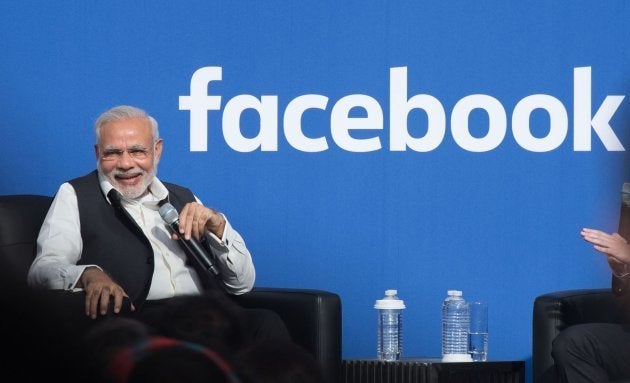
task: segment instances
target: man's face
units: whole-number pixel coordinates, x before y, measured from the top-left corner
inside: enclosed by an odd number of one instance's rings
[[[123,196],[130,199],[138,198],[146,193],[149,186],[156,174],[162,147],[162,141],[158,140],[154,146],[150,122],[145,118],[132,118],[127,120],[113,121],[101,127],[99,142],[95,146],[95,151],[98,169]]]

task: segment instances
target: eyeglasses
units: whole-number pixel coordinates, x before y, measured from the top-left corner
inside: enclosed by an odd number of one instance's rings
[[[139,160],[143,160],[149,157],[153,150],[152,148],[148,148],[141,146],[133,146],[125,150],[117,148],[109,148],[102,150],[100,158],[106,161],[119,160],[123,155],[125,151],[134,159]]]

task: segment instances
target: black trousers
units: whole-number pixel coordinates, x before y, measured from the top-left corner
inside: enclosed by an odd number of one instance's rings
[[[129,300],[125,298],[120,314],[113,313],[113,301],[106,316],[101,315],[96,319],[92,319],[85,315],[85,294],[81,292],[72,292],[57,290],[38,291],[38,296],[46,303],[43,311],[54,312],[57,323],[68,332],[78,335],[85,333],[95,324],[117,315],[128,317],[140,320],[151,328],[160,321],[160,317],[171,299],[165,299],[157,301],[147,301],[137,312],[131,312]],[[254,341],[276,340],[280,341],[291,340],[287,327],[279,316],[273,310],[243,308],[239,306],[244,322],[243,330],[245,334],[245,338]],[[38,311],[43,310],[39,307]]]
[[[285,324],[278,314],[271,310],[265,309],[243,308],[239,306],[240,315],[243,320],[242,330],[245,332],[244,339],[248,339],[253,342],[264,341],[287,341],[291,340],[290,335]],[[157,327],[164,310],[173,299],[164,299],[157,301],[146,301],[138,313],[132,313],[131,316],[136,318],[151,327]]]
[[[562,331],[553,342],[552,353],[555,363],[558,382],[578,383],[583,382],[602,383],[630,379],[630,325],[599,323],[591,323],[572,326]]]
[[[168,307],[168,300],[148,303],[140,310],[134,312],[130,311],[130,301],[126,299],[120,314],[113,313],[112,304],[107,315],[99,315],[97,319],[92,319],[85,314],[85,294],[81,292],[72,292],[57,290],[32,290],[20,287],[6,292],[0,295],[0,301],[12,311],[0,318],[0,336],[3,346],[10,352],[4,357],[3,376],[5,381],[38,381],[47,379],[52,375],[63,376],[66,382],[84,382],[89,375],[96,373],[89,368],[94,362],[86,353],[84,341],[86,335],[98,324],[119,316],[136,319],[148,326],[149,330],[152,326],[152,321],[159,321],[163,309]],[[258,309],[247,309],[239,307],[244,319],[244,331],[247,338],[256,341],[291,339],[284,323],[276,313],[270,310]],[[35,368],[19,368],[27,358]],[[67,363],[71,359],[76,363]]]

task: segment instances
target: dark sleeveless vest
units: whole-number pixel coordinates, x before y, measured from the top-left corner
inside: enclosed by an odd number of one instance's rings
[[[81,257],[77,264],[94,264],[100,266],[115,281],[123,287],[136,307],[139,308],[146,299],[150,286],[154,269],[152,248],[148,240],[140,228],[121,211],[109,204],[100,187],[97,172],[94,171],[84,176],[68,181],[73,187],[77,196],[83,246]],[[172,184],[163,182],[169,192],[169,202],[179,211],[188,202],[194,201],[194,195],[189,189]]]

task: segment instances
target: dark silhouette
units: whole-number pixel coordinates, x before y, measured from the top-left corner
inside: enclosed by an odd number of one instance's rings
[[[155,321],[153,325],[156,332],[165,336],[195,343],[205,346],[219,353],[225,357],[229,358],[251,340],[245,336],[242,308],[237,305],[223,294],[216,292],[208,292],[202,295],[180,296],[169,299],[161,311],[160,315]]]
[[[88,363],[88,370],[92,377],[91,381],[104,382],[110,382],[111,378],[108,374],[108,369],[111,362],[115,355],[124,349],[140,342],[148,340],[151,335],[148,328],[144,324],[137,320],[124,317],[114,317],[112,316],[93,325],[85,335],[82,343],[83,353],[87,359]]]
[[[194,383],[240,383],[240,379],[227,361],[214,351],[197,344],[164,337],[154,336],[148,340],[119,352],[114,358],[111,365],[111,373],[115,378],[114,383],[177,383],[181,382]]]
[[[263,341],[251,345],[238,354],[234,364],[245,383],[321,383],[325,382],[321,369],[312,355],[295,343],[288,341]]]

